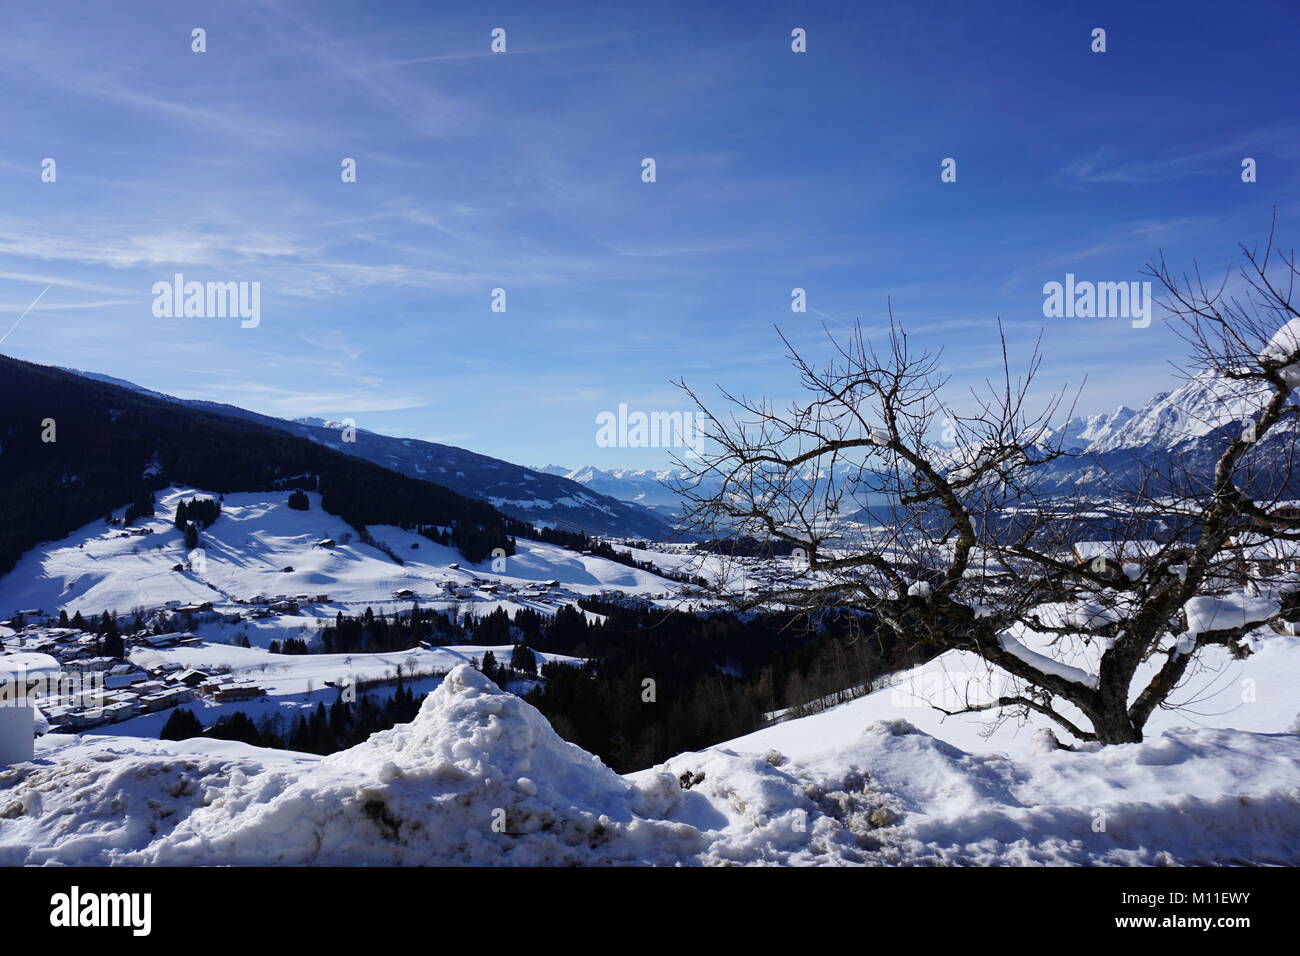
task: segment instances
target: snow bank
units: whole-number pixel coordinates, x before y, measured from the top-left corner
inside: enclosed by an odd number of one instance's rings
[[[843,741],[794,756],[770,748],[748,750],[759,734],[627,776],[616,775],[593,756],[557,737],[539,712],[468,667],[459,667],[426,700],[414,722],[375,735],[357,747],[323,759],[214,741],[161,742],[102,737],[42,739],[37,760],[0,773],[0,864],[500,864],[756,864],[1295,863],[1300,860],[1300,736],[1206,729],[1172,731],[1139,744],[1074,752],[1036,745],[1027,759],[965,752],[898,719],[860,723]]]
[[[97,755],[49,765],[34,764],[0,779],[0,818],[20,821],[0,823],[0,863],[65,862],[180,865],[197,864],[541,864],[675,862],[702,849],[703,835],[690,825],[659,819],[683,799],[678,782],[661,773],[634,783],[612,772],[595,757],[560,739],[536,710],[468,666],[460,666],[426,699],[415,721],[374,735],[363,744],[303,767],[267,767],[254,760],[226,760]],[[114,822],[105,827],[108,807]],[[64,805],[63,796],[81,797]]]
[[[1279,613],[1280,605],[1277,600],[1265,597],[1250,597],[1243,593],[1223,596],[1204,595],[1196,597],[1187,602],[1184,608],[1187,619],[1187,634],[1194,635],[1209,631],[1249,626],[1266,621]]]

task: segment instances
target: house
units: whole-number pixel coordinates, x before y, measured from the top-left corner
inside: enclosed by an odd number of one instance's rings
[[[140,635],[135,639],[137,644],[141,644],[152,649],[159,649],[173,647],[178,645],[185,641],[195,639],[195,635],[189,632],[170,632],[165,634],[153,635]]]
[[[139,712],[138,702],[125,700],[106,704],[100,711],[102,718],[110,722],[117,722],[128,719]]]
[[[194,699],[194,692],[188,688],[181,687],[160,690],[154,693],[141,696],[140,703],[144,711],[150,712],[168,708]]]
[[[143,682],[148,679],[148,675],[130,664],[120,664],[107,669],[104,680],[105,686],[110,689],[119,689]]]
[[[142,708],[146,713],[164,709],[170,706],[174,706],[174,702],[171,696],[166,692],[159,692],[159,693],[144,695],[140,698]]]
[[[316,543],[315,547],[324,548],[332,548],[336,547],[336,541],[331,538],[324,538]]]
[[[227,702],[251,700],[264,696],[265,692],[261,687],[254,685],[237,685],[218,688],[213,694],[215,700],[219,702]]]
[[[415,594],[412,590],[403,588],[393,592],[393,597],[399,599],[413,598]]]
[[[120,663],[115,659],[108,657],[88,657],[65,662],[63,669],[71,673],[81,673],[106,672]]]
[[[169,681],[191,687],[197,687],[204,684],[210,680],[210,675],[193,668],[187,668],[178,673],[169,676]]]

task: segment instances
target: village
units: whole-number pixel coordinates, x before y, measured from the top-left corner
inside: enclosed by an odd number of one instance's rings
[[[195,702],[212,705],[256,700],[268,696],[268,687],[247,673],[233,674],[220,663],[206,668],[188,665],[153,652],[230,645],[249,647],[248,626],[284,627],[283,634],[300,633],[312,654],[314,635],[337,615],[356,615],[367,609],[397,615],[413,606],[441,608],[456,622],[502,609],[529,608],[546,616],[585,597],[622,605],[703,608],[713,603],[703,587],[665,580],[666,590],[633,595],[617,588],[577,589],[553,579],[540,581],[481,576],[450,562],[445,570],[458,575],[416,587],[395,587],[388,600],[339,600],[326,593],[267,593],[190,603],[174,600],[115,619],[114,627],[130,618],[135,623],[130,633],[123,629],[119,654],[106,653],[104,635],[70,625],[66,614],[41,608],[14,609],[9,619],[0,622],[0,655],[45,655],[60,679],[49,684],[58,690],[39,704],[51,732],[78,733]],[[1268,540],[1250,531],[1237,539],[1221,586],[1253,592],[1261,581],[1282,592],[1283,613],[1271,626],[1281,634],[1300,634],[1300,542]],[[808,561],[800,554],[762,557],[709,555],[687,544],[644,545],[645,553],[687,561],[738,593],[778,592],[805,579]],[[1060,559],[1107,578],[1135,580],[1158,563],[1177,572],[1179,546],[1147,539],[1117,540],[1077,540]],[[888,545],[884,529],[878,529],[880,554],[889,556],[906,576],[923,583],[927,569],[910,565],[905,555]],[[1288,503],[1274,512],[1283,517],[1300,516],[1300,506]],[[283,661],[278,641],[270,641],[268,658]],[[317,539],[315,549],[333,549],[334,539]]]
[[[179,648],[202,648],[212,643],[194,632],[206,625],[237,626],[246,621],[263,621],[313,614],[322,625],[337,613],[356,614],[375,603],[375,609],[398,613],[412,605],[444,606],[459,616],[485,613],[500,606],[528,607],[545,614],[585,596],[555,581],[519,583],[473,577],[467,582],[447,580],[421,594],[407,587],[393,591],[389,602],[332,602],[329,594],[289,594],[257,595],[218,604],[210,601],[188,604],[173,600],[147,613],[154,627],[123,635],[121,656],[106,655],[102,635],[66,625],[66,614],[57,617],[40,608],[17,609],[8,620],[0,621],[0,657],[22,655],[26,660],[49,658],[39,686],[48,691],[40,695],[39,708],[51,732],[73,733],[99,728],[196,701],[220,704],[254,700],[267,696],[269,689],[253,679],[224,672],[221,665],[205,670],[141,653]],[[604,589],[597,596],[606,601],[625,601],[631,598],[617,589]],[[167,623],[177,628],[158,632]]]

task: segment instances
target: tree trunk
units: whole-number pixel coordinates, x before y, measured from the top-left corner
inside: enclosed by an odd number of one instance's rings
[[[1123,707],[1113,707],[1088,714],[1098,741],[1105,745],[1142,742],[1143,737],[1142,728],[1134,723]]]

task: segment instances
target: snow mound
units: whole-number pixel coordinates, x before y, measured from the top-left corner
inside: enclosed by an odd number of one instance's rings
[[[129,861],[177,865],[196,863],[347,864],[560,864],[673,860],[699,848],[701,836],[694,828],[649,818],[671,810],[680,793],[675,781],[651,777],[639,788],[611,771],[595,757],[558,737],[541,714],[467,665],[461,665],[425,700],[415,721],[374,735],[361,745],[323,759],[318,766],[256,799],[243,788],[195,813],[164,842]]]
[[[14,817],[40,812],[41,793],[70,786],[85,795],[95,791],[94,804],[64,816],[67,826],[88,811],[79,839],[55,840],[59,847],[35,848],[26,861],[16,860],[7,832],[0,840],[0,862],[74,862],[177,865],[540,864],[675,862],[702,849],[704,836],[690,825],[656,819],[673,810],[683,797],[676,779],[654,772],[635,784],[611,771],[594,756],[559,738],[538,711],[464,664],[427,697],[414,721],[374,735],[362,744],[302,767],[268,769],[195,760],[168,761],[115,757],[107,764],[94,759],[28,774],[21,787],[36,803],[12,810]],[[119,816],[108,832],[98,829],[111,806]]]

